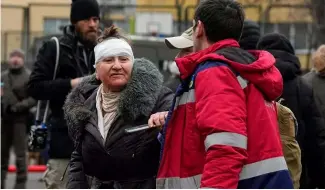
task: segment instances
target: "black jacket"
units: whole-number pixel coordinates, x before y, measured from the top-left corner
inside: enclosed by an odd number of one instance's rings
[[[179,76],[175,75],[170,75],[166,81],[164,82],[164,86],[168,87],[169,88],[174,92],[176,92],[177,89],[181,82],[180,83],[180,79]]]
[[[306,79],[308,83],[312,86],[313,91],[315,94],[315,100],[319,106],[320,109],[324,119],[325,119],[325,74],[323,73],[318,73],[315,71],[310,71],[310,72],[305,75],[304,74],[304,79]]]
[[[70,164],[68,188],[104,188],[108,189],[115,188],[155,188],[155,176],[157,172],[159,164],[160,145],[157,139],[159,129],[156,128],[128,134],[124,130],[129,127],[147,124],[150,115],[160,111],[168,111],[172,102],[173,94],[171,90],[162,86],[163,78],[156,67],[151,63],[144,59],[136,59],[133,67],[132,76],[126,87],[121,93],[118,105],[118,115],[110,127],[105,143],[98,129],[98,121],[96,105],[96,96],[99,84],[94,75],[84,80],[81,85],[74,89],[68,97],[64,106],[65,116],[67,120],[71,137],[75,142],[76,148],[72,155]]]
[[[325,188],[325,123],[314,100],[314,95],[311,87],[300,75],[301,73],[299,59],[294,55],[285,51],[279,50],[270,50],[268,50],[276,59],[276,67],[278,68],[282,75],[284,83],[283,93],[281,97],[284,99],[283,104],[292,110],[296,117],[298,122],[298,131],[297,140],[302,151],[302,165],[303,169],[300,182],[300,188],[312,188],[316,187],[321,188]]]
[[[19,122],[26,123],[29,115],[29,111],[36,103],[36,101],[28,95],[27,90],[27,84],[29,79],[30,73],[28,69],[23,67],[23,68],[13,70],[9,69],[1,73],[1,80],[4,84],[3,89],[3,94],[1,98],[1,114],[3,121],[14,122]],[[12,127],[11,125],[7,127]]]
[[[66,124],[64,120],[63,112],[62,108],[66,97],[71,89],[70,79],[73,79],[94,73],[93,63],[94,65],[94,59],[93,50],[87,49],[78,42],[78,39],[75,34],[73,26],[67,26],[64,30],[64,35],[59,38],[60,48],[59,66],[58,67],[56,79],[52,81],[55,66],[56,48],[55,40],[48,40],[40,49],[30,77],[30,80],[28,84],[28,90],[31,96],[38,100],[50,100],[51,116],[48,123],[48,127],[50,128],[50,147],[49,154],[50,158],[70,158],[73,147],[71,140],[69,139]]]
[[[245,50],[252,50],[256,49],[256,46],[261,36],[260,31],[260,27],[256,22],[249,20],[245,20],[241,37],[239,41],[240,47]]]

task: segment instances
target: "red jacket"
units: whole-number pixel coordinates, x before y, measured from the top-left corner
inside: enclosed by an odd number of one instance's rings
[[[182,83],[177,91],[173,106],[168,116],[161,138],[163,145],[161,163],[157,179],[157,188],[256,188],[292,188],[292,184],[283,155],[278,129],[275,107],[273,101],[282,94],[282,76],[274,66],[275,60],[272,55],[264,51],[255,51],[250,54],[238,48],[238,43],[233,40],[223,40],[204,50],[176,60],[181,74]],[[245,60],[248,55],[254,59],[250,64],[239,63],[228,59],[215,51],[230,48],[237,53],[230,53],[231,56],[237,56],[241,60]]]

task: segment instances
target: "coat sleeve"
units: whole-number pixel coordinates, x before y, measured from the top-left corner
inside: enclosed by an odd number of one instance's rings
[[[76,149],[72,152],[70,161],[68,178],[67,187],[65,188],[70,189],[88,189],[89,187],[88,183],[87,182],[86,177],[83,171],[83,167],[81,149],[81,144],[79,144]]]
[[[21,101],[20,101],[13,106],[16,107],[16,108],[18,112],[22,112],[28,110],[34,106],[35,106],[36,102],[32,97],[27,97],[29,98],[26,98]]]
[[[1,81],[5,83],[3,87],[2,86],[3,94],[1,98],[1,102],[2,106],[1,108],[3,112],[1,114],[3,115],[7,114],[8,109],[12,106],[18,103],[19,102],[16,96],[13,92],[9,82],[8,81],[8,71],[6,71],[1,73]]]
[[[38,52],[37,59],[34,65],[30,78],[28,85],[28,91],[30,95],[34,98],[38,100],[50,100],[58,98],[59,99],[65,99],[65,97],[71,89],[70,79],[64,79],[60,78],[53,80],[54,69],[55,67],[56,47],[55,43],[52,39],[43,45]],[[60,62],[59,65],[60,67]]]
[[[30,109],[34,106],[36,105],[36,100],[31,97],[26,97],[26,98],[18,102],[14,105],[20,113],[21,112],[26,111]],[[26,69],[26,71],[30,77],[30,70]],[[27,86],[23,86],[25,87],[23,88],[27,90]]]
[[[319,108],[317,106],[311,86],[303,81],[302,81],[300,89],[300,97],[301,95],[300,101],[302,104],[302,116],[306,126],[305,147],[303,147],[306,152],[305,154],[307,166],[308,174],[312,181],[317,184],[317,187],[322,189],[325,188],[325,180],[324,182],[325,176],[325,124],[324,119],[321,115]]]
[[[214,67],[199,72],[195,81],[196,118],[199,131],[205,140],[204,142],[206,153],[205,163],[201,183],[201,188],[222,188],[233,189],[237,188],[239,180],[239,175],[247,158],[247,152],[246,117],[247,117],[246,108],[245,94],[232,71],[226,66]]]
[[[156,112],[170,111],[169,110],[172,105],[172,101],[173,101],[174,94],[170,88],[163,86],[160,92],[160,94],[154,110],[156,114]]]

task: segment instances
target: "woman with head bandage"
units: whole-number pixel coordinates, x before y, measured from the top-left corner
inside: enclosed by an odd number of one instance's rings
[[[163,77],[154,64],[145,59],[135,59],[130,45],[125,37],[113,26],[104,31],[103,35],[99,39],[97,45],[94,49],[96,74],[85,79],[69,95],[64,106],[64,110],[69,129],[69,133],[75,144],[75,150],[72,155],[69,170],[69,180],[67,188],[103,188],[107,189],[120,188],[142,188],[155,189],[155,176],[157,172],[159,161],[160,145],[157,139],[159,128],[153,128],[129,133],[128,129],[146,124],[151,114],[168,110],[171,105],[173,94],[170,90],[162,85]]]

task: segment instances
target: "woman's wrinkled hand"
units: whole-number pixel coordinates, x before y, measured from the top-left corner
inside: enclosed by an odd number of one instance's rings
[[[167,117],[168,112],[167,111],[165,112],[159,112],[151,115],[148,121],[149,128],[150,127],[160,127],[164,125]]]

